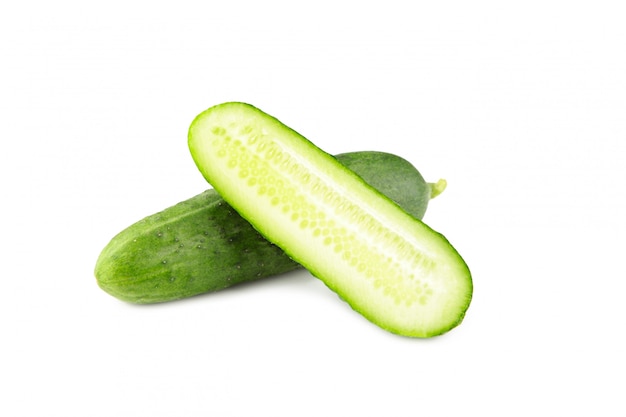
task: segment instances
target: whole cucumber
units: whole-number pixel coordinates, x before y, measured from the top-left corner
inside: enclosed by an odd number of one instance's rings
[[[215,190],[210,189],[196,196],[143,219],[117,234],[102,251],[96,263],[95,276],[100,287],[109,294],[124,301],[141,304],[165,302],[223,289],[242,282],[254,280],[290,271],[301,267],[278,247],[265,240],[255,229],[224,201]],[[432,184],[426,182],[416,168],[403,158],[389,153],[368,151],[341,154],[336,156],[338,160],[413,216],[422,219],[429,201],[445,189],[445,180]]]

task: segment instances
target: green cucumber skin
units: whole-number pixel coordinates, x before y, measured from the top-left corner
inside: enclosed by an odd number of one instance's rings
[[[188,140],[190,151],[202,175],[237,211],[268,239],[284,249],[286,253],[305,267],[365,318],[382,328],[399,335],[411,337],[433,337],[447,332],[461,323],[471,302],[473,289],[471,273],[463,258],[444,236],[403,210],[321,149],[274,117],[246,103],[230,102],[211,107],[197,116],[190,126]]]
[[[215,190],[211,189],[137,222],[116,235],[102,251],[96,263],[95,274],[99,286],[112,296],[131,303],[144,304],[172,301],[219,290],[241,283],[291,271],[301,267],[279,248],[266,240],[245,220],[223,200]],[[335,158],[415,217],[422,218],[427,208],[432,190],[414,166],[399,156],[381,152],[367,151],[341,154]]]

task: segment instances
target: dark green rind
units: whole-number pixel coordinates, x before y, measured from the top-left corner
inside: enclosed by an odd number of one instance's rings
[[[301,267],[279,248],[266,240],[218,195],[216,191],[211,189],[135,223],[115,236],[103,250],[96,263],[95,274],[99,286],[110,295],[128,302],[143,304],[171,301],[220,290],[241,283],[291,271]],[[336,155],[338,160],[415,217],[421,219],[426,211],[432,190],[415,167],[401,157],[387,153],[368,151]]]

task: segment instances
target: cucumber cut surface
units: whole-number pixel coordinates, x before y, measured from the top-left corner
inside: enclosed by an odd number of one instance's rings
[[[467,265],[446,238],[406,212],[308,140],[273,117],[250,105],[243,103],[225,103],[209,109],[197,116],[190,126],[188,142],[192,157],[203,175],[222,197],[263,235],[321,280],[353,308],[378,326],[397,334],[415,337],[429,337],[445,333],[461,322],[470,303],[473,289],[471,275]]]

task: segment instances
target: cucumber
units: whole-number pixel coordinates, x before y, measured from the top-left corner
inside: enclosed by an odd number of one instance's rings
[[[290,271],[301,267],[279,248],[261,237],[259,233],[224,201],[215,190],[210,189],[198,195],[137,222],[116,235],[103,249],[96,263],[95,274],[99,286],[108,293],[124,301],[142,304],[170,301],[219,290],[240,283]],[[369,151],[340,154],[335,158],[400,205],[411,215],[421,218],[425,213],[429,200],[445,189],[445,181],[441,180],[435,184],[427,184],[421,175],[409,162],[398,156],[387,153]]]
[[[468,266],[446,238],[406,212],[355,174],[305,138],[273,117],[248,104],[232,102],[211,107],[197,116],[189,127],[188,144],[194,161],[205,178],[219,194],[263,235],[322,281],[365,318],[390,332],[410,337],[430,337],[447,332],[461,322],[471,301],[473,289],[472,279]]]

